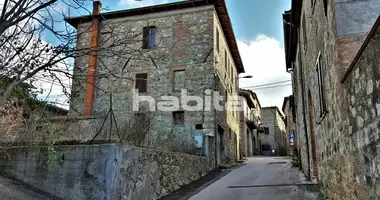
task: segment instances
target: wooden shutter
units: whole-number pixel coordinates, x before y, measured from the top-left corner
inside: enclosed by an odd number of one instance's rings
[[[216,41],[217,49],[218,53],[220,48],[219,47],[219,32],[217,28],[216,33]]]
[[[147,91],[147,73],[138,73],[140,74],[136,74],[135,79],[135,89],[138,89],[139,91],[139,93],[146,93]]]
[[[183,125],[184,123],[184,111],[175,111],[177,112],[173,112],[173,124],[176,125]]]
[[[142,48],[144,49],[148,49],[149,37],[150,27],[144,27],[143,30],[143,41]]]

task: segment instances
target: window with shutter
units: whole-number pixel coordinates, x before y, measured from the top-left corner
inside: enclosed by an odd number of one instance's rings
[[[174,71],[173,84],[173,92],[177,92],[182,90],[180,89],[184,89],[186,88],[185,83],[186,78],[185,74],[185,70],[183,69],[181,70],[176,70]]]
[[[148,27],[144,27],[143,30],[143,44],[142,48],[145,49],[153,49],[155,46],[155,39],[156,27],[152,26]]]
[[[318,77],[319,95],[320,113],[320,117],[324,117],[322,116],[327,113],[326,102],[325,95],[324,80],[323,73],[324,75],[324,70],[322,56],[320,51],[316,64],[316,69]]]
[[[172,113],[173,117],[173,125],[184,125],[184,111],[176,111]]]
[[[147,77],[148,77],[147,73],[139,73],[135,75],[135,89],[138,89],[139,91],[139,93],[146,93],[147,91]]]
[[[217,51],[219,52],[220,47],[219,46],[219,32],[217,28],[216,30],[216,41]]]

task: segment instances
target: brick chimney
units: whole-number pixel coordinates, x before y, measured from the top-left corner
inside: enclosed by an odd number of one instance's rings
[[[93,114],[93,110],[94,102],[96,87],[97,63],[97,51],[99,38],[100,28],[100,20],[99,15],[101,11],[102,7],[102,3],[98,0],[94,0],[93,5],[93,11],[92,22],[90,32],[90,40],[89,44],[90,50],[88,65],[88,71],[86,81],[86,89],[85,98],[84,111],[84,115],[89,116]]]

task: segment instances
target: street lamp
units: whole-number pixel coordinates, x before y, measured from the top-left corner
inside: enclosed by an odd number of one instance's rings
[[[239,77],[238,78],[238,79],[243,78],[249,78],[247,79],[252,78],[254,77],[251,75],[245,75],[247,76]]]

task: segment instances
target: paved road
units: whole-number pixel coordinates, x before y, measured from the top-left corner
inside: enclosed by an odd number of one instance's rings
[[[48,198],[43,196],[32,190],[27,188],[21,184],[19,182],[2,177],[0,177],[0,199],[3,200],[46,200],[50,198]]]
[[[297,186],[274,186],[272,185],[285,184],[289,184],[300,183],[304,181],[301,174],[296,170],[290,168],[290,159],[279,157],[254,157],[248,159],[245,166],[236,169],[227,175],[201,191],[197,194],[191,197],[190,200],[271,200],[306,200],[317,199],[316,195],[304,191],[303,187]],[[257,186],[270,185],[267,187],[257,187]],[[228,188],[231,186],[236,186],[239,188]]]

